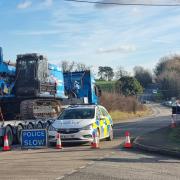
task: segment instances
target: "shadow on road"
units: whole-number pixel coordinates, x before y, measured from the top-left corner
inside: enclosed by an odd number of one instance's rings
[[[159,163],[166,164],[179,163],[179,160],[175,159],[171,158],[173,157],[157,156],[153,156],[152,153],[150,157],[131,158],[119,157],[111,157],[98,160],[96,159],[87,159],[85,160],[89,160],[93,161],[92,160],[96,162],[117,163]]]
[[[122,128],[125,126],[126,128],[126,126],[133,127],[134,125],[137,126],[147,126],[147,129],[150,124],[152,125],[150,126],[156,127],[164,121],[165,124],[169,122],[170,124],[171,120],[171,114],[168,116],[164,116],[152,117],[143,119],[139,121],[134,120],[133,122],[121,122],[114,124],[113,128],[115,129],[123,127]]]
[[[141,121],[129,122],[125,122],[116,124],[113,126],[113,130],[115,139],[120,138],[126,137],[125,136],[125,132],[128,131],[130,132],[130,136],[133,137],[135,137],[140,136],[155,130],[165,127],[169,126],[171,123],[171,117],[169,116],[162,116],[158,117],[155,117],[146,119]]]

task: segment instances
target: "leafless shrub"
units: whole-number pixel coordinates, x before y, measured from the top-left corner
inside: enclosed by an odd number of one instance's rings
[[[108,111],[113,111],[117,110],[127,112],[132,112],[136,113],[139,110],[143,110],[144,108],[144,106],[137,101],[136,97],[132,96],[127,97],[120,95],[117,93],[113,93],[103,92],[102,97],[101,95],[100,101],[101,105],[105,106],[106,107]]]
[[[68,72],[79,71],[83,71],[90,70],[91,68],[91,67],[86,65],[86,64],[78,62],[73,61],[69,61],[63,60],[65,61],[60,61],[62,62],[58,65],[61,67],[63,71],[64,72]]]

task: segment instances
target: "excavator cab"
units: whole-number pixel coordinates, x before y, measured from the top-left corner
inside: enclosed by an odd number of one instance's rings
[[[16,77],[15,88],[16,92],[15,92],[17,97],[24,97],[22,96],[29,97],[41,97],[54,96],[56,93],[56,83],[48,81],[48,64],[47,60],[44,56],[40,55],[34,53],[34,54],[17,55],[16,68]]]

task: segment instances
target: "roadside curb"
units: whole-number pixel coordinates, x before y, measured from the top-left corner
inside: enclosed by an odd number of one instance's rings
[[[157,153],[163,155],[167,155],[180,158],[180,153],[179,151],[175,151],[168,149],[166,149],[154,146],[146,145],[142,144],[138,142],[141,138],[141,136],[139,136],[134,140],[133,145],[133,147],[138,148],[136,149],[144,150],[144,151]]]

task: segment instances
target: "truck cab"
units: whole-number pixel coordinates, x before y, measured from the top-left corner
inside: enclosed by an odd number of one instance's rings
[[[95,80],[93,76],[89,70],[85,71],[73,72],[68,72],[64,73],[64,77],[65,91],[66,95],[70,98],[78,99],[82,100],[82,103],[91,104],[98,104],[99,102],[99,96],[101,95],[101,91],[97,86],[95,82]]]

